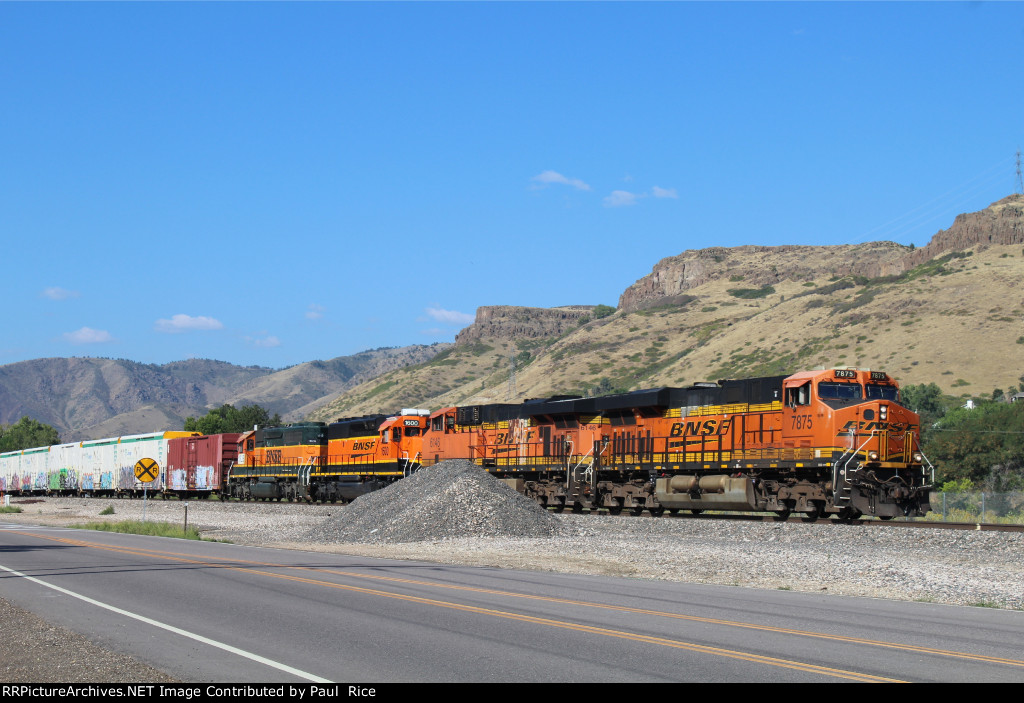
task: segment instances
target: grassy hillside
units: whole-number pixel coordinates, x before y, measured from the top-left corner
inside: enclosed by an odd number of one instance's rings
[[[851,366],[883,370],[905,383],[937,383],[947,394],[982,396],[1018,383],[1024,354],[1024,248],[1017,244],[976,247],[944,254],[900,274],[875,277],[802,274],[802,278],[751,287],[739,274],[710,280],[646,308],[591,321],[557,337],[524,341],[494,335],[448,351],[429,362],[380,377],[353,389],[309,417],[321,419],[411,407],[437,408],[456,403],[505,402],[508,396],[509,356],[517,355],[516,400],[562,393],[595,394],[664,385],[686,385],[700,381],[773,374],[818,367]]]

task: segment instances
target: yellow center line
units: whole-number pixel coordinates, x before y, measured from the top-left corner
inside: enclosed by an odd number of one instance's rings
[[[395,599],[574,630],[695,651],[863,681],[896,681],[890,679],[736,651],[565,622],[560,622],[526,615],[371,589],[290,575],[197,560],[184,554],[137,548],[104,546],[89,542],[39,534],[18,532],[18,534],[74,545],[151,558],[166,558],[186,563],[222,568]],[[224,559],[235,564],[301,570],[387,582],[480,593],[662,617],[726,626],[825,639],[842,642],[884,647],[990,662],[1024,666],[1021,661],[835,635],[678,614],[667,612],[541,596],[467,586],[449,585],[403,578],[361,574],[313,567],[289,566],[239,559]]]
[[[675,619],[701,623],[828,640],[846,643],[893,649],[910,652],[957,658],[982,662],[1024,667],[1024,660],[1011,659],[901,643],[897,643],[849,636],[712,618],[610,604],[506,591],[486,588],[448,584],[397,577],[357,573],[321,567],[289,566],[239,559],[226,559],[233,563],[311,571],[354,578],[469,592],[585,607]],[[179,553],[143,550],[144,555],[175,556],[187,556]],[[81,543],[87,546],[94,546],[89,543]]]

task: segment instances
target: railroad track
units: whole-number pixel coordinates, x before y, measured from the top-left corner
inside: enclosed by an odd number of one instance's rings
[[[821,518],[815,521],[808,522],[799,517],[790,517],[784,520],[773,514],[705,514],[700,515],[684,514],[671,515],[667,513],[663,516],[675,519],[718,520],[732,520],[758,522],[790,522],[806,524],[835,524],[858,525],[881,528],[925,528],[959,530],[1009,532],[1024,532],[1024,525],[987,523],[926,521],[922,520],[885,520],[860,518],[852,520],[839,521],[831,518]]]
[[[681,512],[674,515],[666,511],[661,517],[668,519],[719,520],[756,522],[784,522],[808,524],[834,524],[855,525],[876,528],[923,528],[978,531],[1011,532],[1024,532],[1024,525],[965,522],[950,522],[915,520],[885,520],[861,518],[841,521],[830,518],[820,518],[814,521],[807,521],[796,515],[783,520],[776,514],[701,514],[697,515]],[[225,503],[258,505],[268,502],[295,505],[319,506],[324,505],[345,505],[341,502],[335,503],[326,502],[245,500],[233,498]],[[43,502],[41,498],[12,499],[11,505],[22,505]],[[623,511],[622,516],[643,519],[653,519],[648,512],[638,515]],[[580,514],[596,514],[609,515],[607,510],[590,510]],[[214,503],[222,502],[214,498],[208,498],[209,502]]]

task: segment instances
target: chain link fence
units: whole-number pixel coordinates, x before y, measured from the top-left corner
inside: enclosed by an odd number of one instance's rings
[[[1024,524],[1024,491],[1002,493],[986,492],[932,492],[930,500],[931,510],[926,519],[936,521],[985,523],[994,524]]]

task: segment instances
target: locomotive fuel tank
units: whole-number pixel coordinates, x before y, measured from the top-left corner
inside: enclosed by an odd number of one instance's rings
[[[656,495],[660,504],[669,510],[702,510],[749,511],[758,509],[752,478],[746,477],[733,477],[717,474],[704,476],[679,476],[659,478],[656,482]]]

